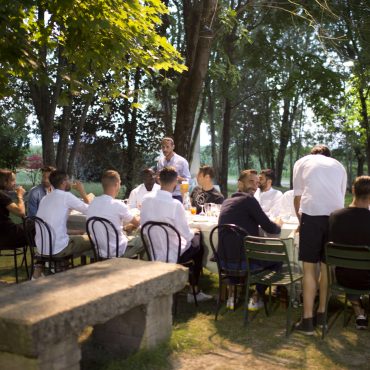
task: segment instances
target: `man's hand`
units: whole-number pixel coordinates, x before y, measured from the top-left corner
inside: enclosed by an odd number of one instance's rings
[[[15,190],[18,199],[23,199],[23,197],[26,192],[26,191],[22,186],[18,186]]]

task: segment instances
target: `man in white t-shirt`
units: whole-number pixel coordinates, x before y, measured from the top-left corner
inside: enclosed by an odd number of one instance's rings
[[[191,230],[188,224],[185,211],[182,203],[172,197],[172,193],[178,182],[178,175],[174,167],[166,167],[159,173],[159,178],[161,189],[154,193],[147,195],[144,199],[142,205],[140,218],[141,226],[150,221],[166,222],[174,226],[181,236],[181,247],[179,263],[185,262],[191,259],[195,261],[193,267],[195,283],[195,289],[197,292],[199,278],[202,267],[202,261],[204,249],[200,241],[200,235],[199,230]],[[166,238],[164,232],[154,229],[150,235],[154,245],[156,246],[156,260],[162,261],[166,261]],[[177,263],[178,241],[176,234],[169,234],[170,245],[168,262]],[[197,297],[198,302],[213,298],[198,290]],[[188,302],[194,302],[193,294],[188,293]]]
[[[121,187],[121,181],[119,173],[112,170],[107,170],[102,177],[102,185],[104,194],[95,198],[92,202],[87,212],[87,217],[89,218],[95,216],[105,218],[112,222],[119,234],[119,248],[118,257],[129,257],[140,252],[138,249],[128,246],[128,240],[122,229],[125,226],[129,224],[135,227],[139,227],[139,218],[130,212],[130,211],[123,201],[115,199],[119,192]],[[112,230],[112,234],[109,238],[110,242],[109,249],[109,255],[107,249],[100,249],[100,255],[104,258],[116,256],[116,240]],[[96,234],[99,244],[102,248],[107,248],[105,241],[107,237],[106,236],[104,227],[100,225],[96,225],[97,230]]]
[[[150,192],[159,190],[160,186],[155,182],[155,173],[153,169],[147,168],[142,171],[142,179],[143,183],[131,191],[128,202],[129,208],[136,208],[140,209],[144,196],[150,193]]]
[[[270,217],[270,212],[273,207],[277,204],[282,195],[282,192],[272,187],[275,177],[274,171],[270,169],[265,169],[260,172],[259,177],[259,187],[255,193],[254,196],[260,204],[263,211]]]
[[[347,176],[344,167],[336,160],[331,157],[330,149],[323,145],[317,145],[311,150],[311,154],[302,158],[295,163],[293,171],[294,206],[300,222],[299,260],[303,261],[303,318],[295,328],[307,335],[313,335],[314,324],[325,325],[324,317],[327,289],[327,272],[324,257],[324,246],[328,238],[328,222],[329,216],[333,211],[343,208],[347,182]],[[321,270],[319,285],[320,291],[319,307],[316,316],[314,312],[314,301],[318,285],[316,275],[318,262]]]
[[[63,171],[55,170],[50,173],[49,180],[54,190],[41,199],[36,216],[45,221],[50,227],[52,233],[53,247],[52,254],[59,257],[70,255],[78,256],[91,249],[91,245],[86,235],[68,235],[73,232],[67,232],[67,219],[71,210],[76,210],[86,215],[88,207],[89,199],[81,182],[77,181],[72,185],[67,174]],[[42,250],[40,229],[36,226],[36,233],[35,240],[39,253],[49,254],[49,250]],[[79,192],[84,201],[78,198],[69,191],[72,186]],[[41,270],[41,266],[38,266],[35,272],[35,278],[39,277]],[[79,231],[74,233],[80,233]]]

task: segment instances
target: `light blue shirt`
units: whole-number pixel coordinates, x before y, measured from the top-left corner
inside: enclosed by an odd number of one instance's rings
[[[27,205],[27,216],[31,217],[36,216],[37,211],[39,207],[40,202],[43,197],[46,196],[47,192],[43,185],[39,185],[34,187],[29,191]]]
[[[189,169],[189,165],[186,159],[179,155],[175,153],[174,154],[168,162],[165,157],[160,158],[158,162],[157,169],[159,171],[160,171],[165,167],[171,166],[175,168],[178,174],[178,176],[185,178],[190,182],[191,176]],[[181,195],[180,189],[180,185],[178,184],[172,194],[176,196]]]

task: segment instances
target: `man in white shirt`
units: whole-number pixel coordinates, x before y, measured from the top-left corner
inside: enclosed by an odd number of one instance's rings
[[[152,191],[156,191],[160,189],[159,185],[155,183],[155,172],[151,168],[147,168],[142,171],[142,179],[143,183],[131,191],[128,202],[130,209],[136,208],[140,209],[144,196]]]
[[[277,204],[282,195],[282,192],[278,190],[273,188],[272,185],[275,179],[275,175],[273,170],[269,169],[265,169],[260,172],[259,177],[259,187],[254,195],[257,200],[260,204],[264,212],[270,217],[270,212],[272,208]]]
[[[107,170],[102,177],[102,185],[104,194],[95,198],[90,205],[87,214],[88,218],[95,216],[105,218],[112,222],[119,234],[119,248],[118,257],[130,257],[140,252],[143,247],[139,251],[137,248],[129,247],[127,238],[122,229],[126,225],[130,224],[135,227],[139,227],[139,218],[130,212],[127,206],[121,200],[115,199],[119,192],[121,187],[121,181],[119,173],[112,170]],[[104,242],[107,238],[104,227],[96,225],[96,236],[100,246],[103,248],[100,251],[100,256],[104,258],[116,256],[116,243],[115,234],[111,231],[112,235],[109,236],[110,245],[109,246],[109,255],[108,253],[106,243]]]
[[[190,181],[191,177],[187,160],[174,152],[175,145],[173,139],[169,137],[166,137],[162,139],[161,147],[163,153],[163,157],[159,159],[157,166],[157,172],[161,171],[163,168],[170,166],[174,167],[178,174],[177,183],[174,189],[172,194],[173,198],[178,199],[182,204],[182,196],[180,190],[180,185],[182,181]]]
[[[82,183],[78,181],[72,185],[67,174],[62,171],[56,170],[50,173],[49,180],[54,190],[41,199],[36,216],[45,221],[50,227],[52,233],[53,247],[52,254],[61,257],[72,254],[77,257],[91,248],[87,235],[68,235],[67,230],[67,220],[70,210],[76,210],[86,215],[88,207],[89,199],[85,191]],[[41,253],[41,236],[39,228],[37,226],[35,240],[39,253]],[[79,192],[84,202],[69,192],[72,186]],[[42,254],[49,254],[49,251],[44,250]]]
[[[172,193],[178,182],[178,175],[174,167],[166,167],[159,173],[159,178],[161,189],[154,193],[147,195],[144,199],[142,204],[140,221],[142,226],[149,221],[165,222],[174,226],[181,236],[181,247],[179,263],[185,262],[191,259],[194,260],[194,275],[198,301],[202,301],[210,299],[211,297],[198,290],[198,283],[200,274],[202,267],[203,247],[200,242],[200,237],[199,230],[191,230],[187,222],[186,214],[182,204],[172,197]],[[151,238],[156,247],[156,259],[160,261],[166,261],[166,238],[162,231],[156,230],[151,231]],[[170,248],[168,262],[177,263],[177,247],[178,243],[176,235],[170,233]],[[194,302],[193,294],[188,293],[188,302]]]
[[[317,145],[311,150],[311,154],[302,158],[294,164],[293,174],[294,206],[300,222],[299,260],[303,261],[303,318],[295,328],[307,335],[313,335],[314,324],[325,325],[324,317],[327,289],[327,272],[324,257],[324,246],[328,238],[328,225],[329,216],[333,211],[343,208],[347,182],[347,176],[344,167],[336,160],[331,157],[330,149],[323,145]],[[319,305],[316,317],[314,313],[314,301],[317,290],[317,280],[316,275],[318,262],[321,270],[319,285],[320,291]]]

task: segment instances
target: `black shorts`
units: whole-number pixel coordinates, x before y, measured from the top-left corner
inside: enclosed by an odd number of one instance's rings
[[[304,262],[315,263],[322,261],[325,262],[324,247],[325,244],[328,240],[328,222],[329,216],[311,216],[306,214],[302,214],[301,220],[299,242],[299,260]]]

